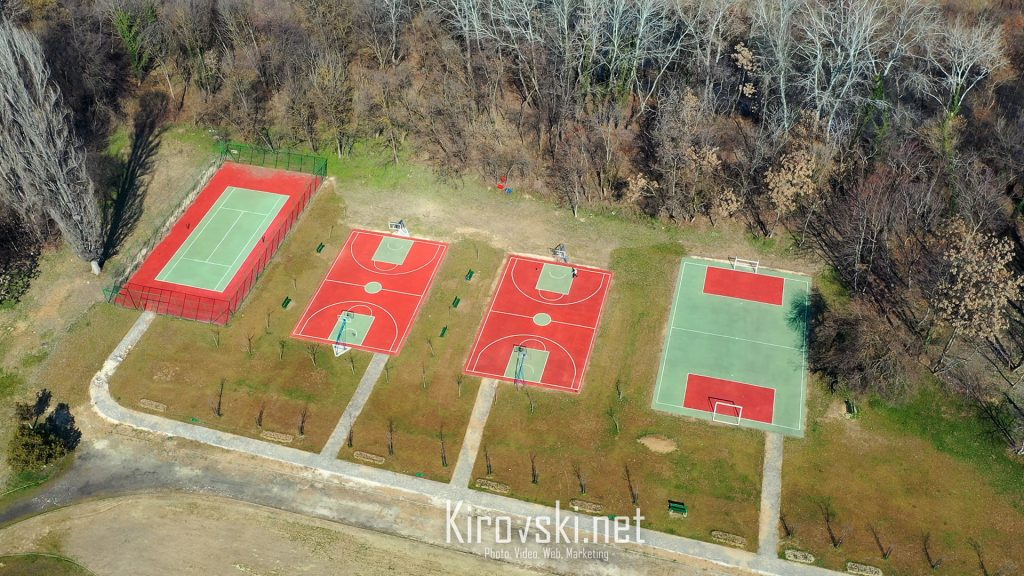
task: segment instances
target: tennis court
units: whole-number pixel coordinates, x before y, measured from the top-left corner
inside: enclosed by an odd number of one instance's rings
[[[799,274],[772,270],[741,261],[734,263],[685,257],[681,266],[672,313],[653,401],[653,408],[667,412],[796,436],[803,436],[804,402],[806,379],[806,336],[810,286],[810,278]]]
[[[465,366],[465,373],[517,383],[574,392],[581,389],[612,277],[612,273],[600,269],[521,256],[510,256],[502,273],[501,279]]]
[[[293,331],[293,337],[324,344],[388,354],[397,354],[406,341],[412,326],[447,252],[445,243],[362,230],[353,230]]]
[[[156,280],[218,292],[222,292],[235,275],[247,256],[261,241],[265,242],[264,234],[277,215],[287,202],[289,196],[229,186],[207,213],[156,278]]]
[[[124,306],[206,322],[225,324],[239,307],[321,184],[322,175],[286,171],[225,161],[217,170],[180,217],[176,219],[164,238],[155,246],[128,281],[118,288],[114,300]]]

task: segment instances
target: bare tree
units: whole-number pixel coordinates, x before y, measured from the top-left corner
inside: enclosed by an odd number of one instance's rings
[[[0,145],[0,179],[4,184],[0,189],[6,204],[12,207],[28,222],[38,221],[40,213],[55,221],[65,240],[80,258],[90,262],[93,273],[99,274],[104,241],[101,212],[85,162],[85,155],[69,128],[69,116],[59,92],[50,82],[50,72],[44,60],[41,47],[32,35],[4,19],[0,21],[0,85],[5,87],[0,101]]]
[[[394,456],[395,452],[394,443],[394,436],[395,428],[393,419],[389,419],[388,422],[386,439],[387,441],[387,450],[389,456]]]
[[[989,21],[982,21],[975,25],[970,25],[961,18],[957,18],[951,22],[939,24],[924,44],[927,72],[932,79],[920,83],[919,88],[939,105],[949,117],[954,117],[960,113],[964,101],[969,93],[996,70],[1005,64],[1003,39],[1001,27]]]
[[[302,409],[300,413],[300,418],[298,426],[298,435],[302,438],[305,434],[305,427],[308,419],[309,413],[309,405],[305,404]]]
[[[822,515],[830,542],[833,548],[837,549],[841,548],[845,540],[845,536],[836,532],[833,524],[835,520],[835,512],[832,506],[831,501],[827,499],[824,499],[817,504]]]
[[[930,568],[933,570],[937,570],[942,567],[944,562],[942,558],[938,558],[933,555],[930,544],[931,544],[930,533],[927,532],[923,534],[922,543],[923,552]]]
[[[581,496],[587,493],[587,486],[586,479],[583,473],[582,466],[577,462],[573,462],[572,467],[575,477],[576,477]]]

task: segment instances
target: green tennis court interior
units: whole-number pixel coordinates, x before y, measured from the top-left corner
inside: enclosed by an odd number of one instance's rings
[[[156,280],[218,292],[224,291],[288,200],[289,196],[234,187],[228,187],[196,226],[186,240],[157,276]]]
[[[665,412],[802,437],[806,378],[806,334],[810,279],[800,274],[776,271],[757,266],[685,257],[681,265],[652,407]]]

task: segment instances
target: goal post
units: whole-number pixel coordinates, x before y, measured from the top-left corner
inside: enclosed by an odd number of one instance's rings
[[[742,405],[735,404],[731,402],[722,400],[714,400],[712,406],[712,420],[716,422],[733,425],[739,425],[741,422],[743,409]]]
[[[735,257],[730,257],[729,259],[733,270],[742,269],[748,269],[754,273],[757,273],[759,268],[759,260],[746,259]]]

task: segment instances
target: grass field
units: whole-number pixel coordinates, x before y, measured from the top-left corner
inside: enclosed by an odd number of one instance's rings
[[[462,363],[469,352],[474,332],[484,312],[503,255],[495,248],[479,240],[465,239],[453,243],[403,352],[389,360],[386,377],[382,376],[353,428],[353,447],[343,447],[340,457],[353,460],[353,452],[359,450],[387,457],[384,467],[408,474],[422,474],[429,478],[448,481],[456,463],[466,427],[476,396],[479,379],[461,375]],[[394,457],[387,454],[388,420],[394,421]],[[440,433],[443,426],[448,466],[443,466],[441,460]],[[467,283],[465,277],[469,268],[475,271],[473,279]],[[455,297],[461,298],[458,308],[450,308]],[[448,326],[445,338],[439,336],[442,326]]]
[[[942,574],[982,574],[972,540],[977,543],[990,574],[1020,574],[1024,569],[1024,478],[1018,465],[1008,461],[1003,446],[978,431],[971,411],[955,405],[935,387],[926,387],[917,398],[900,407],[888,408],[877,402],[863,406],[857,419],[846,419],[842,401],[823,392],[820,387],[812,387],[809,406],[811,424],[804,440],[786,440],[782,510],[795,534],[781,545],[811,551],[823,566],[840,570],[851,560],[878,566],[888,575],[911,575],[931,572],[923,551],[923,536],[929,532],[932,557],[943,560]],[[833,549],[823,519],[822,504],[832,506],[836,533],[846,536],[841,548]],[[884,547],[894,546],[890,559],[884,561],[870,530],[874,526]]]
[[[354,351],[337,361],[328,347],[302,343],[288,337],[307,300],[311,297],[348,232],[342,223],[344,208],[340,198],[329,186],[320,191],[240,311],[228,326],[221,328],[195,322],[160,316],[111,380],[111,392],[123,405],[173,418],[257,438],[265,431],[295,436],[289,446],[316,451],[320,449],[334,427],[370,358],[370,354]],[[224,385],[221,417],[215,414],[221,381]],[[298,436],[303,410],[308,410],[303,436]],[[286,311],[280,307],[286,295],[294,301]],[[314,250],[321,241],[329,245],[320,254]],[[165,405],[165,410],[153,409],[151,402]],[[316,366],[309,353],[317,351]],[[262,427],[256,422],[262,408]]]
[[[628,466],[648,528],[708,540],[711,530],[724,530],[747,538],[749,549],[756,549],[763,435],[752,430],[714,425],[653,412],[650,403],[660,359],[659,334],[652,334],[652,327],[665,326],[682,250],[678,244],[662,244],[638,248],[621,248],[613,252],[610,269],[616,275],[584,387],[578,395],[502,385],[485,430],[482,445],[486,446],[493,468],[492,480],[508,485],[514,497],[550,504],[577,498],[603,505],[605,514],[630,514],[633,508],[624,469]],[[658,454],[638,442],[643,437],[660,436],[677,448],[669,454]],[[683,500],[691,507],[688,519],[669,518],[666,500]],[[486,477],[486,462],[482,449],[474,468],[474,478]],[[587,494],[580,493],[573,466],[581,468],[587,484]],[[535,454],[540,481],[532,484],[530,454]]]

